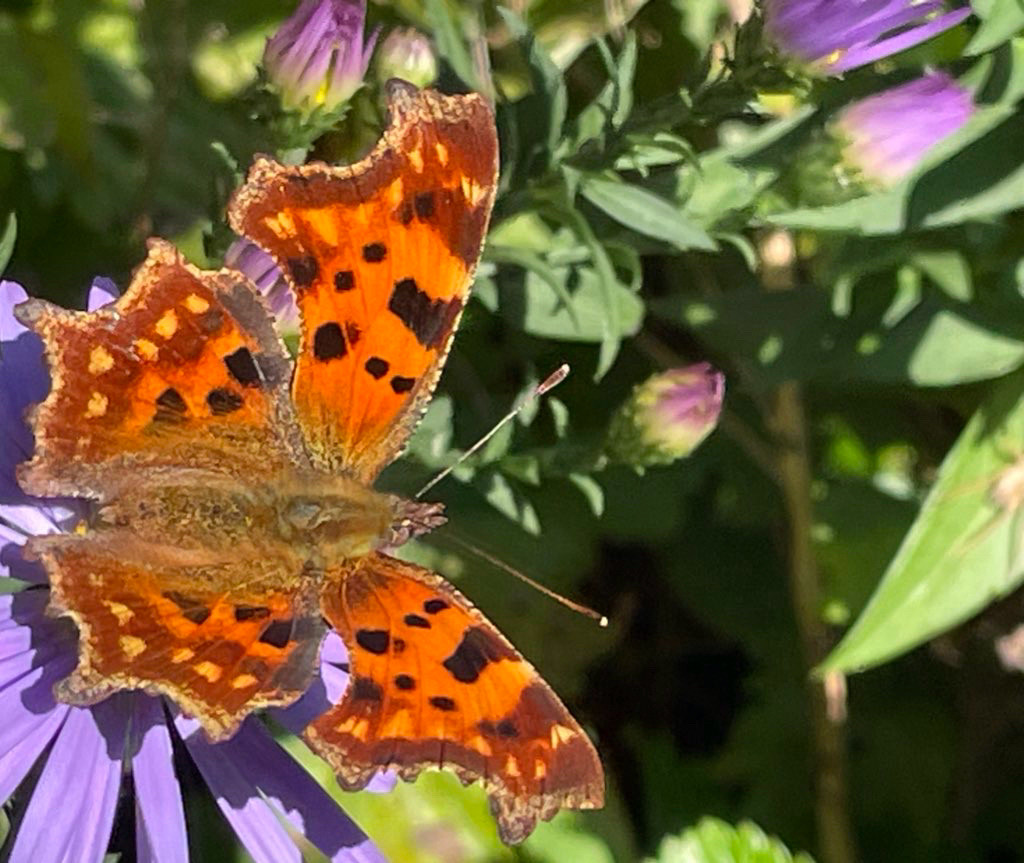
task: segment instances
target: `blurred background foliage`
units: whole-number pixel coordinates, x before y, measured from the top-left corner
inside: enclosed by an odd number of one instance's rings
[[[443,88],[474,87],[496,98],[503,156],[500,194],[480,276],[440,389],[407,456],[384,481],[408,493],[487,430],[529,386],[565,360],[576,370],[569,380],[436,490],[452,517],[451,535],[610,615],[608,630],[559,608],[439,534],[413,551],[459,584],[535,663],[593,735],[609,774],[609,804],[602,813],[562,814],[515,851],[499,845],[481,793],[435,775],[384,796],[343,794],[296,740],[287,743],[395,861],[809,861],[895,860],[1004,862],[1024,859],[1024,650],[1010,637],[1024,615],[1021,530],[1024,360],[1024,112],[1024,8],[1018,0],[976,0],[968,22],[905,54],[826,82],[807,79],[765,49],[758,19],[743,0],[509,0],[508,9],[470,0],[396,0],[369,4],[370,25],[415,27],[433,39]],[[6,275],[36,293],[77,306],[94,274],[126,283],[151,234],[170,238],[198,263],[218,266],[226,243],[222,205],[253,153],[282,148],[262,114],[257,67],[267,37],[294,7],[289,0],[1,0],[0,10],[0,211],[16,213],[17,233]],[[928,64],[941,64],[974,93],[975,115],[905,180],[883,190],[837,185],[821,129],[847,103],[908,78]],[[594,457],[615,408],[650,372],[706,359],[727,373],[728,395],[719,431],[685,462],[641,472]],[[341,125],[316,143],[315,155],[345,160],[363,153],[381,128],[378,64]],[[186,777],[191,838],[196,860],[245,859],[196,778]],[[122,824],[113,843],[131,860],[131,830]]]

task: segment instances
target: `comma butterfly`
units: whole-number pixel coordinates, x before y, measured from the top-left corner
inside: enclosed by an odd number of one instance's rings
[[[464,782],[483,780],[505,842],[517,843],[561,808],[595,808],[603,804],[603,771],[591,742],[548,686],[491,623],[441,577],[382,551],[443,523],[442,506],[404,500],[371,488],[377,474],[399,454],[432,394],[462,311],[485,235],[496,187],[497,143],[492,110],[479,95],[446,96],[394,81],[389,88],[390,125],[369,157],[346,168],[315,163],[293,168],[259,157],[229,207],[231,226],[266,250],[281,265],[301,312],[301,339],[293,365],[264,301],[239,272],[196,270],[167,243],[154,240],[128,291],[113,305],[90,314],[69,312],[35,299],[18,307],[17,317],[43,337],[52,377],[51,393],[33,414],[36,453],[18,474],[25,490],[36,495],[89,497],[96,502],[89,524],[76,534],[35,537],[29,547],[50,573],[52,612],[71,617],[79,629],[79,665],[57,688],[63,702],[87,705],[125,688],[167,695],[200,722],[211,740],[224,739],[256,708],[292,703],[310,684],[326,625],[340,633],[350,653],[351,679],[342,700],[307,726],[304,739],[333,766],[344,788],[361,788],[381,768],[411,779],[426,767],[452,768]]]

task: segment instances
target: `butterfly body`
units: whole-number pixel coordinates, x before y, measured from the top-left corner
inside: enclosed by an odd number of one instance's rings
[[[43,338],[52,378],[51,392],[32,416],[37,448],[18,476],[32,495],[88,497],[94,514],[79,532],[31,539],[27,550],[43,562],[51,582],[50,613],[70,618],[79,630],[78,667],[56,687],[63,701],[88,705],[126,688],[164,695],[198,720],[211,740],[225,739],[257,708],[291,704],[311,685],[326,628],[339,632],[349,652],[351,679],[343,698],[311,723],[303,735],[350,789],[364,786],[379,769],[392,768],[408,779],[427,767],[453,768],[464,781],[483,780],[505,841],[518,842],[562,807],[595,808],[604,798],[601,765],[586,735],[533,668],[472,604],[441,577],[385,552],[444,523],[441,505],[405,500],[372,488],[378,472],[397,456],[430,398],[464,304],[484,237],[496,183],[497,145],[491,110],[478,95],[448,97],[398,84],[391,91],[391,123],[375,151],[357,165],[288,167],[260,158],[229,208],[232,225],[275,257],[294,293],[302,322],[297,358],[291,359],[263,299],[239,272],[198,270],[166,243],[152,240],[148,257],[119,301],[93,313],[71,313],[37,300],[18,307],[16,315]]]

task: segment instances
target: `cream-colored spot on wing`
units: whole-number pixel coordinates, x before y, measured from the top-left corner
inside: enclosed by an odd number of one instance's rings
[[[513,755],[508,755],[505,764],[505,772],[512,777],[520,777],[521,775],[517,759]]]
[[[460,184],[463,195],[470,206],[475,207],[482,201],[485,196],[486,192],[485,188],[468,176],[462,176],[460,179]]]
[[[202,314],[209,310],[210,306],[208,301],[204,298],[194,293],[187,295],[185,305],[188,310],[195,314]]]
[[[242,689],[250,687],[258,682],[258,678],[251,674],[243,673],[235,676],[231,681],[231,686],[236,689]]]
[[[339,724],[336,728],[337,731],[343,733],[350,733],[358,721],[356,716],[349,716],[345,721]]]
[[[87,404],[85,414],[85,418],[97,418],[105,415],[109,402],[108,398],[104,394],[94,391],[91,396]]]
[[[410,150],[407,154],[409,161],[415,172],[422,173],[424,166],[424,161],[421,149],[418,146],[417,148]]]
[[[102,346],[97,346],[91,349],[88,367],[89,374],[98,375],[110,370],[114,364],[114,360],[111,354]]]
[[[186,647],[182,647],[174,650],[171,656],[171,661],[176,664],[180,664],[193,658],[195,652],[191,649]]]
[[[448,166],[448,150],[446,145],[443,142],[439,141],[435,143],[435,151],[439,162],[442,167]]]
[[[197,674],[198,674],[209,682],[214,683],[219,680],[223,672],[223,668],[215,663],[208,661],[203,661],[194,665],[193,668]]]
[[[103,604],[116,618],[119,625],[124,626],[135,616],[133,611],[127,606],[121,603],[115,601],[105,600]]]
[[[170,339],[175,333],[178,327],[178,321],[177,316],[173,309],[168,309],[157,322],[155,326],[155,330],[158,335],[166,340]]]
[[[136,636],[126,635],[119,638],[119,645],[122,651],[129,659],[133,659],[146,650],[146,641]]]
[[[287,238],[294,237],[296,233],[296,229],[294,220],[290,214],[283,212],[265,218],[264,223],[272,232],[280,238]]]
[[[556,748],[560,745],[567,742],[576,736],[574,731],[571,729],[556,723],[552,727],[550,731],[550,740],[552,748]]]
[[[404,183],[401,177],[394,180],[388,188],[387,193],[388,202],[393,207],[397,207],[403,202],[405,195]]]
[[[158,352],[158,348],[156,344],[149,340],[144,338],[140,338],[135,340],[133,344],[139,355],[143,358],[150,361],[156,359]]]
[[[534,765],[534,777],[538,779],[545,778],[547,772],[545,763],[541,760],[537,759]]]
[[[481,754],[487,757],[491,756],[493,754],[493,750],[489,744],[483,737],[477,736],[470,741],[470,746]]]

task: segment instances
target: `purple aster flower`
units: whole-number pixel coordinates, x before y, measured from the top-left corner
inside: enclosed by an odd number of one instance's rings
[[[637,386],[612,421],[606,446],[607,453],[614,460],[627,463],[639,468],[660,464],[666,464],[690,454],[716,427],[723,402],[725,383],[724,375],[705,362],[656,374]]]
[[[299,332],[299,314],[295,299],[280,270],[271,257],[255,244],[243,237],[233,242],[225,254],[224,263],[226,267],[239,271],[251,281],[265,297],[275,318],[275,325],[283,337],[294,336]]]
[[[296,11],[268,41],[264,52],[263,63],[270,81],[277,89],[286,108],[310,112],[318,108],[333,110],[349,100],[362,84],[378,34],[376,30],[364,44],[365,0],[303,0]]]
[[[188,847],[181,791],[173,769],[172,735],[178,735],[238,837],[257,863],[300,862],[304,857],[289,831],[301,834],[331,860],[346,863],[379,863],[384,858],[314,779],[277,744],[260,721],[251,716],[230,741],[207,743],[195,722],[181,715],[170,702],[138,692],[122,692],[86,709],[55,702],[52,687],[76,666],[77,634],[70,620],[45,615],[48,593],[44,569],[20,555],[27,536],[72,529],[85,512],[79,501],[46,501],[24,495],[14,479],[15,465],[30,456],[34,441],[24,419],[26,409],[46,396],[49,386],[40,339],[15,320],[11,309],[28,297],[19,285],[0,281],[0,576],[15,580],[21,591],[0,597],[0,800],[8,800],[39,761],[38,776],[7,858],[12,863],[101,863],[106,855],[123,776],[130,774],[135,796],[137,860],[158,863],[187,863]],[[336,634],[327,637],[321,656],[321,675],[296,705],[273,712],[278,721],[295,732],[339,698],[347,682],[344,648]],[[92,310],[114,299],[111,283],[97,279],[88,298]],[[377,781],[377,789],[390,787],[391,779]]]
[[[944,72],[934,72],[922,77],[855,102],[841,111],[832,126],[832,132],[841,143],[843,159],[869,182],[882,186],[888,186],[903,179],[916,167],[931,148],[963,127],[974,111],[971,92]]]
[[[762,0],[765,34],[783,53],[823,74],[837,74],[901,52],[957,25],[971,13],[969,7],[948,11],[943,0]]]

